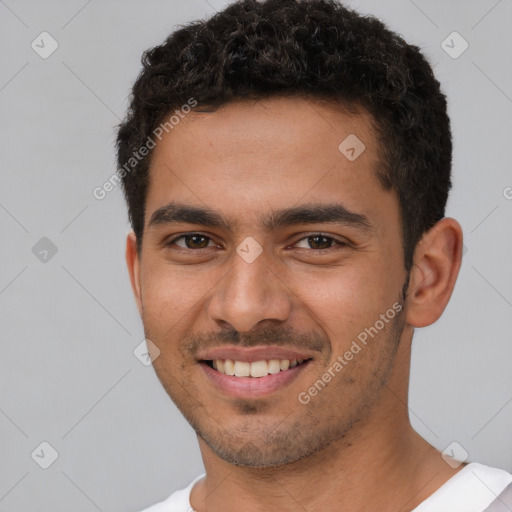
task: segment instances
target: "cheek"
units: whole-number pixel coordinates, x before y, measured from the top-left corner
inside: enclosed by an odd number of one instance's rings
[[[193,300],[194,295],[200,291],[197,286],[195,274],[190,271],[190,267],[181,267],[169,264],[163,257],[154,256],[153,258],[148,258],[141,272],[141,285],[142,299],[148,309],[156,310],[160,309],[169,312],[182,310],[185,307]]]
[[[147,279],[141,279],[141,286],[142,304],[146,314],[155,319],[160,318],[163,320],[178,313],[180,303],[175,300],[175,294],[173,291],[172,281],[159,274],[152,274],[148,273]]]
[[[334,343],[338,342],[344,345],[368,325],[372,325],[379,319],[379,315],[387,310],[397,298],[394,293],[398,280],[393,281],[389,276],[389,271],[379,267],[379,263],[371,258],[364,258],[368,261],[363,265],[348,265],[344,267],[340,267],[333,272],[315,272],[301,275],[300,282],[301,291],[296,294],[301,298],[302,306],[313,319],[326,333]]]
[[[205,301],[208,293],[223,276],[217,272],[205,270],[201,271],[192,266],[173,266],[162,260],[146,266],[141,275],[141,294],[145,329],[150,330],[153,336],[160,338],[166,343],[175,337],[180,337],[184,330],[188,330],[197,319],[201,309],[205,307]]]

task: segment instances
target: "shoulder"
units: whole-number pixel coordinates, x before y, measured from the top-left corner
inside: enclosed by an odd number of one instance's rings
[[[206,475],[202,474],[194,479],[187,487],[176,491],[165,500],[141,511],[142,512],[191,512],[192,510],[189,499],[191,491],[195,483],[201,479]]]
[[[421,504],[412,512],[442,512],[448,510],[452,512],[490,512],[494,510],[490,507],[496,500],[512,483],[512,475],[504,470],[477,463],[470,463],[457,473]]]

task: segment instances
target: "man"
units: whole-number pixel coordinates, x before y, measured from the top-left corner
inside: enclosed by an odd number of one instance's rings
[[[476,463],[450,464],[410,427],[407,404],[411,345],[414,329],[432,324],[440,317],[450,298],[461,263],[462,232],[459,223],[443,216],[450,185],[451,137],[444,96],[423,55],[375,19],[363,17],[331,0],[247,0],[233,4],[209,20],[186,25],[144,56],[144,68],[134,86],[130,110],[118,134],[118,161],[133,230],[128,236],[126,254],[131,281],[156,373],[167,392],[197,433],[206,473],[164,502],[147,509],[152,512],[219,511],[359,511],[472,512],[510,510],[512,474]]]

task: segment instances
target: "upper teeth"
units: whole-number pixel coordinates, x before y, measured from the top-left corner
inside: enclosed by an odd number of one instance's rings
[[[241,377],[263,377],[269,374],[275,374],[294,367],[298,364],[302,363],[305,359],[281,360],[274,359],[266,361],[265,360],[254,362],[234,361],[229,359],[223,360],[218,359],[212,361],[213,367],[221,373],[232,376]]]

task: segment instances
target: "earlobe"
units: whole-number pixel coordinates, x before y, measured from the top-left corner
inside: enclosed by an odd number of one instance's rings
[[[453,291],[460,268],[462,255],[462,229],[456,220],[447,217],[442,219],[423,235],[415,250],[413,266],[411,270],[410,281],[407,297],[407,322],[414,327],[424,327],[432,324],[440,317],[446,307]]]
[[[127,236],[126,247],[126,261],[130,278],[132,288],[140,315],[142,316],[142,309],[140,279],[140,263],[137,248],[137,242],[135,233],[131,230]]]

